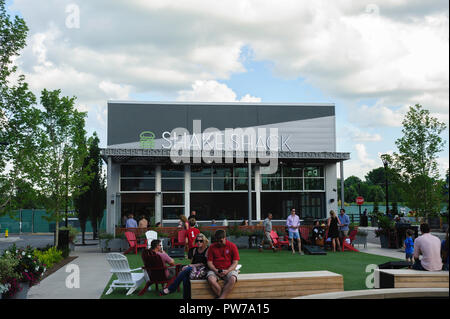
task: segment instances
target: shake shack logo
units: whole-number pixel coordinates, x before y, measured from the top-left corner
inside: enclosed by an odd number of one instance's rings
[[[154,143],[155,135],[153,132],[149,131],[143,131],[140,135],[140,147],[142,148],[149,149],[153,149],[154,147]]]

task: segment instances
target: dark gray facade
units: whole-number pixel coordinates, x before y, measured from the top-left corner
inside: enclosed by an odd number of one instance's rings
[[[213,128],[225,142],[227,129],[262,131],[276,130],[278,137],[276,143],[267,138],[261,140],[257,134],[255,141],[265,141],[272,146],[277,144],[276,156],[278,171],[265,176],[262,163],[252,160],[252,220],[261,220],[270,211],[281,220],[285,218],[287,210],[294,206],[303,211],[302,217],[325,218],[331,209],[337,210],[336,163],[349,159],[349,153],[336,152],[335,106],[331,104],[280,104],[258,103],[178,103],[109,101],[108,106],[108,135],[107,148],[102,150],[103,157],[108,164],[108,232],[119,226],[122,214],[130,212],[146,215],[154,222],[161,221],[166,225],[176,224],[179,213],[187,216],[193,208],[201,215],[200,222],[206,222],[211,219],[242,220],[248,214],[245,204],[248,199],[248,171],[245,167],[248,157],[246,152],[241,161],[223,162],[208,162],[204,159],[194,162],[175,163],[169,155],[168,138],[176,127],[185,129],[189,148],[196,139],[196,123],[201,123],[200,136],[206,136],[206,129]],[[201,148],[213,144],[212,149],[226,153],[224,143],[203,143],[200,137]],[[150,145],[143,143],[141,135],[146,132],[153,134]],[[190,157],[194,156],[191,150]]]

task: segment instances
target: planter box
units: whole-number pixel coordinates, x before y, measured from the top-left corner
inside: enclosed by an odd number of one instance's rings
[[[357,235],[354,240],[353,243],[354,244],[359,244],[357,245],[361,244],[364,245],[365,248],[367,245],[367,236],[359,236]]]
[[[125,239],[119,238],[115,238],[113,239],[101,239],[99,240],[100,246],[102,252],[116,251],[120,251],[120,252],[125,250],[129,247]]]
[[[379,236],[380,240],[381,248],[389,248],[389,237],[387,235],[383,234]]]
[[[238,248],[238,249],[243,248],[249,248],[249,237],[247,236],[242,236],[238,237],[232,236],[227,236],[227,240],[234,243]]]

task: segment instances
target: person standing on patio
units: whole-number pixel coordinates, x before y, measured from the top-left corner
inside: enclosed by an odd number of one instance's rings
[[[225,299],[233,289],[238,279],[238,271],[236,271],[236,267],[240,259],[238,250],[236,245],[226,239],[226,234],[225,230],[217,230],[215,233],[216,242],[211,245],[208,251],[208,260],[207,265],[210,270],[208,271],[207,276],[208,284],[216,295],[218,299]],[[219,279],[226,281],[222,289],[218,282]]]
[[[299,232],[300,223],[300,219],[298,215],[296,215],[296,211],[293,207],[293,209],[291,209],[291,213],[288,217],[287,219],[286,226],[288,228],[289,234],[289,238],[291,243],[292,253],[295,254],[294,239],[296,239],[297,240],[299,253],[300,255],[304,255],[304,254],[301,250],[301,240]]]
[[[328,220],[328,236],[331,240],[333,251],[334,252],[336,252],[336,244],[339,252],[341,250],[340,246],[339,235],[339,227],[340,223],[339,219],[336,215],[336,214],[332,209],[330,212],[330,217]]]
[[[144,229],[148,228],[148,221],[145,217],[144,215],[142,216],[141,217],[141,218],[139,222],[139,228],[146,228]]]
[[[138,225],[135,219],[134,218],[133,212],[128,215],[128,219],[126,221],[126,228],[138,228]]]
[[[350,223],[350,219],[348,215],[346,215],[345,210],[346,209],[341,208],[340,213],[340,215],[338,216],[340,224],[339,231],[339,237],[342,239],[348,236],[349,227]]]
[[[271,249],[275,252],[276,252],[276,250],[273,244],[272,238],[271,238],[270,234],[272,230],[272,220],[273,216],[272,213],[269,213],[263,223],[264,229],[264,235],[262,240],[259,246],[259,252],[262,252],[263,250],[264,243],[267,243],[271,245]]]

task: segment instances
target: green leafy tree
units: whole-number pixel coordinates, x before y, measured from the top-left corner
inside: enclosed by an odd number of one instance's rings
[[[37,146],[35,139],[36,128],[39,122],[39,112],[35,106],[36,98],[29,89],[24,76],[17,73],[17,66],[14,65],[13,60],[26,45],[26,39],[28,31],[25,21],[17,16],[13,19],[6,13],[5,0],[0,0],[0,215],[10,213],[21,205],[25,197],[34,195],[21,195],[21,191],[34,192],[34,188],[30,187],[29,170],[29,163],[33,162]]]
[[[446,125],[430,115],[430,112],[417,103],[415,106],[411,106],[403,121],[403,136],[396,141],[398,153],[394,153],[390,159],[393,166],[399,174],[407,205],[422,216],[437,212],[440,210],[441,199],[438,180],[439,176],[437,161],[437,157],[439,152],[443,151],[445,142],[440,135],[446,129]]]
[[[380,185],[374,185],[373,186],[369,186],[368,197],[368,201],[373,202],[379,202],[384,201],[385,197],[385,193]]]
[[[48,199],[44,204],[48,215],[47,220],[56,222],[56,233],[58,237],[59,223],[62,218],[61,213],[70,203],[69,196],[74,197],[85,190],[82,186],[91,176],[82,165],[87,154],[86,133],[84,129],[86,113],[77,111],[74,105],[76,98],[60,97],[60,90],[48,91],[44,89],[41,96],[41,102],[43,109],[41,113],[41,130],[39,136],[39,155],[34,167],[35,182]]]
[[[104,210],[106,206],[106,194],[105,179],[102,170],[102,161],[100,156],[99,141],[96,133],[94,133],[93,137],[89,138],[88,144],[89,146],[89,154],[85,159],[83,165],[84,169],[90,172],[92,178],[88,180],[82,185],[80,187],[85,189],[84,193],[79,191],[79,195],[74,199],[75,208],[77,212],[80,223],[80,227],[82,232],[82,241],[85,245],[85,232],[87,220],[90,220],[93,231],[93,239],[97,238],[98,232],[98,225],[102,218]]]

